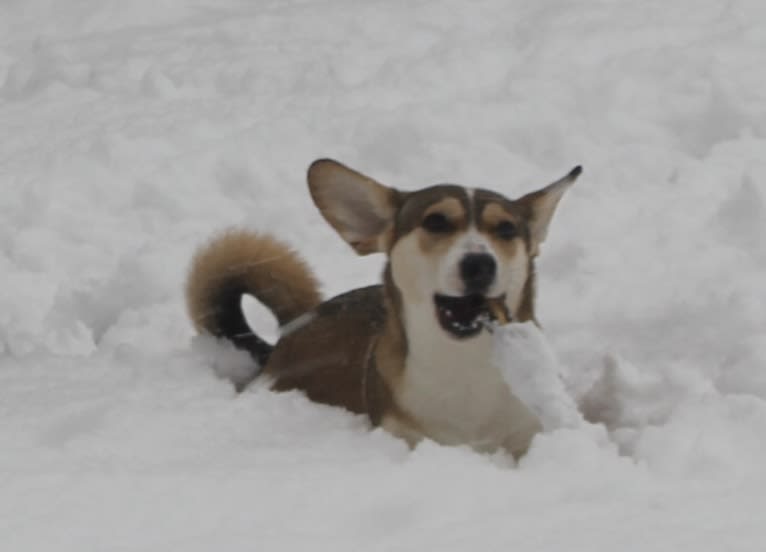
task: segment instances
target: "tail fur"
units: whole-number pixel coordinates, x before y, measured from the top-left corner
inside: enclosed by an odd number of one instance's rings
[[[250,294],[271,310],[281,326],[316,307],[321,301],[318,282],[306,264],[291,248],[268,235],[261,235],[235,228],[222,234],[200,249],[193,259],[186,286],[186,301],[189,315],[198,332],[228,339],[237,347],[248,351],[261,366],[265,365],[273,347],[254,333],[246,322],[241,306],[242,294]]]

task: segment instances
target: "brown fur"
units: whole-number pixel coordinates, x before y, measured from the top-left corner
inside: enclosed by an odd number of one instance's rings
[[[300,388],[310,399],[326,404],[343,407],[355,413],[378,414],[369,410],[368,404],[372,402],[376,408],[386,408],[386,390],[376,387],[365,389],[365,383],[376,385],[377,380],[368,379],[367,372],[369,368],[368,360],[385,320],[382,291],[380,285],[355,290],[337,297],[319,306],[313,319],[301,328],[282,337],[262,372],[273,379],[272,389],[280,391]]]
[[[223,286],[235,282],[254,296],[273,311],[280,324],[284,324],[317,306],[321,301],[318,282],[306,264],[286,245],[267,235],[256,234],[245,230],[236,229],[227,231],[213,240],[196,254],[192,262],[186,289],[187,309],[196,330],[220,336],[220,328],[216,327],[216,313],[219,308],[215,296]]]

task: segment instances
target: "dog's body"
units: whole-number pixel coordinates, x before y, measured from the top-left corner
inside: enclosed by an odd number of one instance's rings
[[[413,444],[425,437],[449,445],[466,444],[481,450],[505,449],[518,456],[523,453],[541,426],[536,417],[513,394],[490,359],[492,339],[482,323],[497,306],[511,313],[515,321],[534,320],[534,261],[559,198],[580,173],[579,167],[552,185],[514,201],[484,190],[442,184],[413,192],[402,192],[386,187],[332,160],[319,160],[309,168],[309,191],[324,217],[359,254],[386,252],[388,258],[381,285],[357,289],[322,303],[313,274],[291,250],[268,236],[233,230],[214,241],[197,254],[188,280],[187,297],[190,314],[199,331],[231,340],[238,347],[249,351],[262,368],[259,377],[270,377],[275,390],[301,389],[313,400],[369,415],[370,421]],[[251,294],[273,311],[282,329],[282,336],[274,348],[253,334],[245,320],[240,304],[242,294]]]

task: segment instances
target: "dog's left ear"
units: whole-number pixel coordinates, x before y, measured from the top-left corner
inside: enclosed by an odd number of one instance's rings
[[[564,193],[575,181],[582,171],[581,166],[575,166],[567,175],[544,188],[526,195],[516,201],[524,206],[530,233],[530,253],[534,256],[539,253],[539,245],[546,239],[548,227],[557,206]]]
[[[325,219],[360,255],[364,255],[388,250],[392,236],[393,221],[402,194],[396,190],[385,186],[358,172],[330,159],[321,159],[313,162],[308,171],[308,182],[311,196]]]

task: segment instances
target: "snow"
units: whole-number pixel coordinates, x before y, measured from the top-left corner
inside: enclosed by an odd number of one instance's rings
[[[766,5],[755,0],[645,0],[641,2],[455,0],[410,2],[179,0],[95,1],[10,0],[0,5],[0,480],[0,530],[3,551],[396,550],[764,550],[766,538],[766,121]],[[538,315],[565,384],[592,423],[546,431],[517,465],[506,457],[425,443],[413,450],[348,413],[261,388],[239,395],[215,372],[224,366],[247,369],[239,354],[193,335],[182,302],[182,280],[195,246],[230,224],[273,230],[296,247],[317,270],[328,296],[378,280],[382,258],[357,258],[320,218],[305,189],[305,169],[315,157],[334,157],[388,184],[410,189],[446,181],[493,188],[513,197],[549,183],[580,162],[585,172],[563,199],[540,257]],[[255,305],[250,317],[264,336],[276,336],[275,322]]]
[[[539,419],[545,432],[568,427],[578,427],[584,422],[582,410],[564,383],[562,367],[555,353],[551,348],[544,335],[532,321],[524,323],[510,323],[503,325],[489,323],[492,334],[492,361],[514,393]],[[594,385],[592,392],[594,401],[613,398],[615,393],[612,389],[599,389]],[[612,416],[605,415],[605,412],[593,412],[595,418],[598,422],[612,420]]]

